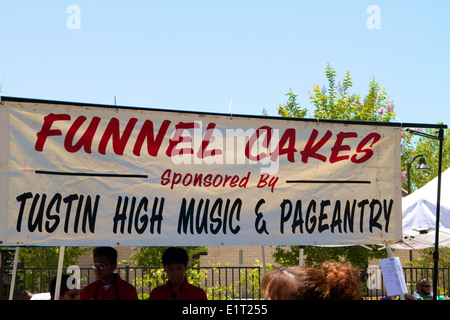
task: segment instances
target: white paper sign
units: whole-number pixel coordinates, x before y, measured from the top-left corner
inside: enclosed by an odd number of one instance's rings
[[[404,294],[408,293],[406,284],[400,259],[397,257],[392,257],[394,258],[380,259],[379,261],[382,272],[383,278],[386,288],[387,296],[391,296]]]

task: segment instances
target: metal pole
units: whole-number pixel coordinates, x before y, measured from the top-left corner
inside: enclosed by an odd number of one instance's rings
[[[15,286],[17,271],[18,259],[19,251],[19,247],[15,247],[15,253],[13,266],[13,270],[11,282],[10,287],[9,296],[9,300],[13,300],[14,290],[15,290]]]
[[[305,246],[300,246],[299,251],[299,266],[303,266],[304,264],[304,250]]]
[[[408,197],[411,193],[411,181],[410,173],[411,169],[412,161],[408,163],[407,164],[407,187]],[[409,250],[409,255],[410,261],[414,260],[412,258],[413,255],[412,250]]]
[[[408,163],[407,164],[407,191],[409,196],[411,193],[411,168],[412,164],[416,158],[421,157],[424,155],[420,154],[422,155],[417,155]],[[409,253],[410,261],[412,261],[412,250],[410,250]]]
[[[264,246],[261,246],[262,261],[263,271],[263,277],[265,276],[266,272],[266,266],[265,253]]]
[[[411,194],[411,168],[412,164],[417,158],[422,157],[423,157],[423,154],[418,154],[420,155],[416,155],[408,164],[407,162],[407,173],[408,185],[407,183],[408,189],[408,195]],[[427,170],[429,169],[424,169]]]
[[[60,294],[61,283],[62,273],[63,261],[64,257],[65,247],[64,246],[60,246],[59,249],[59,257],[57,273],[56,284],[54,296],[54,300],[59,300]]]
[[[435,249],[433,253],[434,262],[433,283],[433,300],[437,300],[438,290],[437,292],[438,282],[438,274],[439,252],[439,234],[440,212],[440,205],[441,183],[442,156],[443,143],[444,137],[444,132],[442,128],[439,131],[439,137],[438,135],[439,143],[439,162],[438,169],[437,192],[436,216],[435,239]]]
[[[407,164],[407,190],[409,196],[411,194],[410,177],[411,163],[413,162],[411,162]]]

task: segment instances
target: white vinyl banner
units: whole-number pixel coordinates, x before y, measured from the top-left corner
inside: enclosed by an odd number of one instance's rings
[[[0,214],[1,220],[0,241],[4,245],[79,246],[108,245],[140,246],[199,245],[337,245],[378,244],[401,240],[400,128],[390,126],[263,117],[225,115],[41,101],[24,100],[20,101],[4,101],[0,108],[1,153],[0,158]]]

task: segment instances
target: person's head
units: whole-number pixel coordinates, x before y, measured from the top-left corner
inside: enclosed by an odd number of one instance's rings
[[[93,266],[97,279],[103,282],[109,282],[113,279],[113,274],[117,266],[117,256],[118,258],[117,252],[114,248],[110,247],[96,247],[93,251],[94,262]]]
[[[188,256],[186,250],[176,247],[171,247],[166,249],[162,257],[162,261],[164,268],[169,280],[173,284],[181,284],[184,280],[188,262]]]
[[[334,262],[332,263],[324,263],[321,269],[300,266],[285,268],[279,268],[270,272],[263,278],[262,287],[265,299],[280,300],[357,300],[362,299],[361,287],[359,281],[359,270],[350,266]]]
[[[417,290],[419,294],[424,295],[430,295],[431,293],[431,287],[429,281],[426,279],[420,279],[417,283]]]
[[[327,290],[324,296],[329,300],[362,300],[362,294],[360,280],[360,273],[359,269],[345,264],[333,262],[326,262],[322,264],[321,269],[327,280]]]
[[[61,278],[61,283],[60,287],[59,300],[77,300],[78,298],[78,291],[75,287],[70,289],[67,284],[68,280],[69,280],[70,276],[62,273]],[[55,300],[56,284],[57,280],[56,276],[52,281],[50,285],[50,290],[51,300]]]
[[[165,266],[169,264],[180,263],[187,267],[188,261],[188,255],[185,249],[177,247],[170,247],[163,252],[162,260],[163,266]]]
[[[18,299],[19,300],[30,300],[32,298],[33,294],[27,290],[24,290],[19,294]]]
[[[325,290],[326,279],[320,270],[314,268],[310,268],[299,266],[284,268],[280,268],[270,271],[263,279],[262,284],[262,288],[264,292],[264,298],[267,300],[319,300],[323,299],[323,293]]]

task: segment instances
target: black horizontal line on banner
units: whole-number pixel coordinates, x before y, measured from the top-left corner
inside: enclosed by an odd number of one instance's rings
[[[108,177],[129,178],[148,178],[148,175],[141,175],[121,174],[115,174],[95,173],[89,173],[69,172],[48,171],[42,170],[36,170],[35,173],[38,174],[59,175],[78,176],[82,176],[103,177]]]
[[[338,184],[371,184],[371,181],[357,180],[286,180],[286,183],[316,183],[331,184],[333,183]]]

